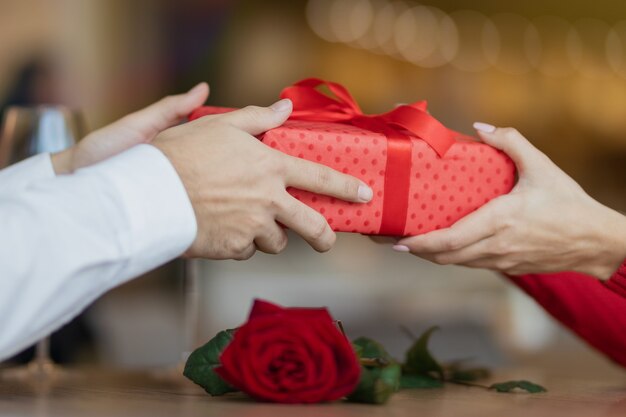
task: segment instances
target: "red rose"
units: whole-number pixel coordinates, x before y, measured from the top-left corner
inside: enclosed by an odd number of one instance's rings
[[[263,301],[255,300],[252,310],[246,323],[237,329],[232,341],[223,352],[220,358],[222,366],[214,370],[218,375],[235,387],[253,397],[260,400],[284,403],[314,403],[337,400],[351,393],[359,382],[360,372],[360,365],[351,344],[335,325],[331,316],[325,308],[285,308]]]

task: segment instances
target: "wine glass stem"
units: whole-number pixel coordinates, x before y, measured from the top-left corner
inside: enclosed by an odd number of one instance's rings
[[[199,319],[199,309],[200,307],[198,265],[196,261],[192,260],[185,260],[184,272],[185,282],[184,331],[185,347],[181,357],[184,363],[195,347],[196,335]]]
[[[46,365],[50,363],[51,359],[50,360],[49,349],[50,341],[49,337],[45,337],[38,342],[36,346],[35,353],[35,361],[38,372],[44,373]]]

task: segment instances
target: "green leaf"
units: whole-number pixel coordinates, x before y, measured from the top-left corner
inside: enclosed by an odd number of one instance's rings
[[[204,345],[193,351],[187,360],[183,375],[206,390],[210,395],[217,396],[230,392],[238,391],[221,378],[214,370],[221,365],[219,358],[221,354],[226,347],[232,340],[234,336],[235,330],[229,329],[230,330],[221,331]]]
[[[440,388],[444,386],[444,383],[440,380],[424,375],[412,375],[402,374],[400,381],[400,389],[425,389]]]
[[[361,378],[354,392],[347,397],[348,401],[355,402],[373,404],[383,404],[387,402],[393,393],[400,389],[401,367],[385,349],[380,343],[368,338],[361,337],[353,341],[353,345],[358,355],[362,365],[361,370]]]
[[[363,348],[361,346],[354,343],[353,342],[352,346],[354,350],[357,357],[360,358],[362,357]]]
[[[361,337],[353,341],[353,345],[358,354],[359,358],[380,359],[389,362],[394,362],[393,358],[385,349],[380,343],[372,339],[364,337]]]
[[[401,374],[401,366],[396,363],[392,363],[384,367],[368,367],[362,366],[361,378],[354,392],[347,396],[348,401],[361,403],[374,404],[385,404],[393,394],[399,389],[399,385]]]
[[[492,384],[489,388],[498,392],[503,393],[509,393],[514,391],[520,389],[532,394],[546,392],[547,389],[540,385],[524,380],[518,380],[514,381],[510,381]]]
[[[444,374],[442,366],[433,357],[428,349],[429,340],[433,332],[439,328],[437,327],[431,327],[419,337],[407,352],[406,357],[406,361],[404,365],[404,372],[407,374],[414,374],[429,375],[433,373],[437,375],[439,379],[444,380]]]

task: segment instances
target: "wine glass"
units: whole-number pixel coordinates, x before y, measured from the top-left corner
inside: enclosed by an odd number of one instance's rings
[[[200,264],[198,259],[186,259],[180,258],[176,260],[175,275],[182,289],[182,314],[181,316],[182,344],[179,358],[177,362],[163,368],[157,368],[151,371],[151,375],[157,379],[170,382],[176,382],[185,381],[182,377],[186,362],[191,353],[198,347],[198,329],[200,324],[201,312]]]
[[[63,106],[55,105],[40,105],[32,107],[10,107],[6,110],[0,133],[0,169],[39,153],[56,153],[72,146],[85,134],[85,127],[81,113]],[[3,377],[14,376],[21,378],[40,378],[51,377],[57,369],[50,357],[49,338],[48,336],[37,343],[33,360],[24,367],[12,368],[3,372]]]
[[[184,264],[184,290],[185,294],[184,301],[184,347],[181,356],[181,363],[180,368],[184,368],[184,365],[192,351],[197,347],[197,334],[200,317],[200,279],[199,264],[198,260],[192,259],[183,260]]]

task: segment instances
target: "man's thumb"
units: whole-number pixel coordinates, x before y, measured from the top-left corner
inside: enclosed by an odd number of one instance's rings
[[[292,110],[292,102],[288,99],[283,99],[268,107],[248,106],[242,109],[216,116],[222,121],[232,125],[252,135],[257,135],[279,126],[283,124],[288,118]]]

